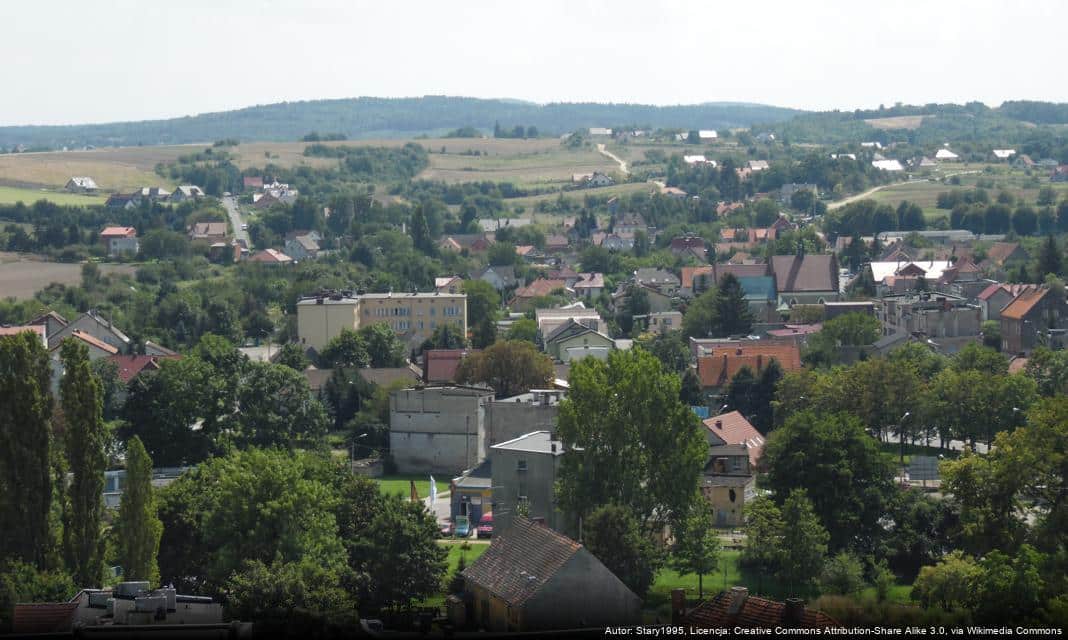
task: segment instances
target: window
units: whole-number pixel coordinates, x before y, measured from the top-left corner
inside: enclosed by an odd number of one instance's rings
[[[527,461],[524,459],[519,459],[517,462],[517,471],[522,472],[527,471]]]
[[[436,314],[436,309],[435,307],[431,307],[430,310],[430,316],[435,316]]]
[[[521,481],[518,485],[518,500],[521,504],[527,502],[526,485]]]

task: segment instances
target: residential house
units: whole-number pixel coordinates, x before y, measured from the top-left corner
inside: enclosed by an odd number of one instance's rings
[[[114,348],[116,353],[130,353],[132,345],[130,338],[109,321],[91,310],[83,314],[48,336],[48,345],[50,350],[56,348],[65,338],[70,337],[77,332],[85,334]]]
[[[716,130],[698,130],[698,136],[699,140],[709,141],[714,140],[718,138],[718,134]]]
[[[664,186],[659,189],[660,194],[671,198],[682,199],[688,197],[687,192],[681,189],[676,187]]]
[[[611,128],[597,127],[590,127],[588,130],[588,135],[593,136],[610,136],[613,134],[613,130]]]
[[[537,299],[551,295],[555,292],[563,292],[565,296],[571,292],[566,287],[566,282],[563,280],[553,280],[542,278],[538,278],[526,286],[520,287],[514,292],[512,300],[509,304],[512,309],[516,311],[526,311],[532,308],[533,302]]]
[[[544,344],[550,334],[554,332],[558,327],[570,321],[574,321],[597,332],[607,334],[607,324],[596,309],[588,309],[581,303],[576,303],[563,308],[543,309],[535,309],[535,320],[537,324],[539,333]]]
[[[708,164],[714,168],[717,164],[714,160],[710,161],[703,155],[696,154],[692,155],[683,155],[683,162],[689,165]]]
[[[670,245],[670,249],[671,253],[677,256],[690,256],[701,262],[707,261],[707,250],[705,240],[702,238],[694,236],[672,238]]]
[[[959,160],[959,155],[951,151],[947,148],[940,148],[935,155],[935,159],[939,161],[954,161]]]
[[[325,292],[319,295],[303,298],[297,302],[298,334],[302,347],[319,351],[344,329],[356,330],[372,324],[385,323],[411,348],[416,348],[433,335],[435,329],[442,324],[454,324],[464,336],[467,332],[467,300],[465,294],[425,293],[371,293],[355,295],[350,292]]]
[[[253,197],[252,207],[259,210],[266,210],[276,205],[283,204],[283,203],[280,197],[267,193],[261,194],[254,194]]]
[[[1065,330],[1068,325],[1068,311],[1065,301],[1047,287],[1043,287],[1022,292],[1000,311],[1002,345],[1002,352],[1010,355],[1027,354],[1036,346],[1043,344],[1051,348],[1063,348],[1065,344]]]
[[[545,351],[556,360],[565,363],[585,357],[592,356],[602,360],[607,358],[609,352],[615,348],[615,342],[609,336],[572,319],[568,319],[544,337]]]
[[[595,245],[600,246],[611,251],[628,251],[634,247],[635,238],[633,233],[624,232],[614,233],[604,234],[593,234],[599,237],[600,242],[594,242]]]
[[[607,175],[603,173],[595,171],[585,183],[586,187],[604,187],[614,185],[615,183],[613,179]]]
[[[456,234],[448,235],[438,242],[438,247],[444,250],[453,251],[459,253],[465,251],[469,253],[481,253],[487,251],[493,242],[487,234],[478,233],[480,234]]]
[[[568,250],[569,246],[569,241],[566,235],[555,234],[547,237],[545,241],[544,250],[548,253],[560,253]]]
[[[68,325],[69,323],[64,317],[54,311],[49,311],[35,318],[28,323],[30,325],[40,325],[44,327],[46,337],[49,337]]]
[[[191,226],[188,234],[191,242],[199,244],[208,245],[220,242],[228,242],[229,238],[228,231],[228,227],[226,222],[198,222]]]
[[[157,186],[152,187],[143,187],[132,194],[136,196],[139,196],[142,201],[154,202],[165,201],[171,197],[172,193],[164,188]]]
[[[423,352],[422,375],[423,382],[430,384],[452,383],[456,381],[456,374],[461,362],[470,354],[477,352],[477,350],[461,349],[428,349]]]
[[[634,321],[636,322],[647,331],[660,333],[664,333],[675,330],[681,329],[682,323],[682,313],[678,311],[664,311],[634,316]]]
[[[874,306],[876,318],[883,324],[883,337],[899,333],[927,339],[929,344],[934,343],[941,352],[951,354],[960,350],[964,345],[979,340],[982,321],[982,309],[977,305],[972,305],[962,298],[946,294],[925,292],[917,294],[888,295],[878,300]]]
[[[621,215],[617,218],[613,219],[611,229],[615,233],[626,233],[633,234],[639,231],[649,234],[649,228],[643,216],[638,213],[629,212]]]
[[[953,267],[953,263],[948,260],[908,261],[903,260],[871,261],[867,267],[876,286],[877,294],[882,295],[889,293],[902,293],[919,287],[918,280],[923,279],[929,289],[933,289],[943,277],[945,271]]]
[[[447,276],[443,277],[435,277],[435,291],[439,293],[452,293],[450,294],[462,293],[463,289],[463,279],[458,276]]]
[[[578,279],[572,287],[577,297],[581,298],[590,299],[597,298],[604,290],[605,285],[603,273],[580,273]]]
[[[640,268],[635,271],[633,275],[634,283],[647,285],[656,289],[667,295],[672,295],[676,294],[680,285],[680,279],[672,273],[663,269],[649,268]]]
[[[410,364],[402,367],[362,367],[357,369],[357,373],[364,381],[377,387],[389,387],[399,382],[403,382],[410,387],[417,384],[421,381],[422,371],[419,367]]]
[[[626,627],[641,622],[641,600],[594,556],[580,544],[538,522],[520,518],[508,529],[498,535],[495,514],[495,536],[490,548],[464,571],[465,589],[472,601],[474,621],[478,626],[492,632],[520,632],[556,629],[604,628],[619,625]]]
[[[769,322],[776,321],[779,317],[776,304],[777,294],[775,278],[771,276],[742,276],[737,278],[743,292],[743,296],[755,321],[760,322]]]
[[[1030,254],[1017,242],[994,242],[986,252],[987,260],[995,266],[1002,270],[1006,270],[1030,261]]]
[[[134,209],[140,206],[140,198],[133,194],[126,194],[112,193],[105,202],[105,207],[111,209],[116,209],[129,210]]]
[[[769,169],[769,165],[768,161],[764,160],[751,160],[746,162],[746,168],[753,172],[756,172]]]
[[[1007,160],[1014,156],[1017,152],[1013,149],[994,149],[992,152],[996,159],[1001,160]]]
[[[291,264],[294,260],[293,258],[279,250],[268,248],[254,254],[249,258],[249,262],[261,263],[271,265],[282,265]]]
[[[129,384],[135,377],[144,371],[157,371],[160,367],[160,362],[167,359],[181,359],[180,354],[162,356],[158,355],[129,355],[117,353],[106,357],[116,365],[118,378],[125,385]]]
[[[169,197],[172,202],[182,202],[192,200],[197,200],[206,196],[201,188],[195,185],[178,185]]]
[[[801,252],[792,256],[772,256],[770,264],[771,274],[774,278],[780,305],[811,304],[838,300],[840,295],[838,262],[833,254],[807,254]]]
[[[611,294],[612,304],[615,309],[620,309],[626,306],[632,289],[636,289],[644,293],[650,312],[665,312],[673,309],[673,301],[674,295],[667,293],[662,289],[647,283],[620,283],[616,291]]]
[[[497,231],[501,229],[510,228],[519,228],[533,224],[533,219],[521,217],[519,218],[501,218],[479,219],[478,223],[482,231],[488,233]]]
[[[904,168],[900,161],[893,159],[884,159],[882,160],[873,160],[871,164],[874,168],[885,171],[892,172],[900,172],[904,170]]]
[[[85,176],[71,177],[65,185],[64,189],[69,192],[74,193],[95,193],[99,191],[99,187],[91,177]]]
[[[748,367],[755,375],[759,375],[772,359],[777,360],[784,372],[797,371],[801,369],[800,348],[792,341],[751,340],[753,341],[725,341],[718,345],[712,344],[703,344],[700,348],[700,354],[697,358],[697,374],[703,390],[710,396],[717,395],[724,390],[734,376],[744,367]]]
[[[1028,154],[1019,154],[1013,164],[1018,167],[1026,169],[1029,169],[1034,167],[1036,163],[1034,161]]]
[[[456,474],[465,469],[474,468],[486,458],[487,450],[485,416],[485,404],[493,395],[493,390],[486,388],[451,386],[435,386],[394,391],[390,395],[390,416],[389,443],[391,455],[399,473],[443,473]]]
[[[533,245],[518,245],[516,248],[516,252],[519,257],[525,261],[528,262],[535,260],[539,254],[539,253]]]
[[[531,432],[491,446],[489,455],[493,465],[493,496],[495,533],[509,529],[516,517],[516,508],[521,505],[527,507],[528,517],[542,521],[550,528],[562,532],[570,533],[571,523],[567,521],[557,506],[554,490],[565,449],[562,443],[554,437],[552,429]]]
[[[700,483],[700,491],[713,510],[714,525],[718,527],[738,527],[744,524],[743,512],[745,506],[756,497],[755,477],[757,464],[765,444],[765,438],[739,412],[733,411],[703,420],[706,438],[709,444],[708,457]]]
[[[490,284],[493,288],[499,292],[503,292],[516,287],[518,283],[515,273],[514,266],[510,265],[506,266],[497,266],[491,265],[480,271],[472,274],[472,278],[484,281]]]
[[[837,628],[841,626],[837,621],[820,611],[807,608],[803,600],[795,597],[782,602],[750,595],[747,587],[734,587],[729,591],[722,591],[715,596],[698,604],[691,612],[685,612],[685,593],[680,591],[678,599],[672,592],[673,604],[672,624],[689,629],[707,629],[711,630],[726,629],[824,629]]]
[[[128,256],[137,254],[140,249],[136,228],[132,227],[109,226],[102,230],[100,237],[107,250],[109,257]]]
[[[262,176],[243,176],[243,187],[246,191],[249,190],[262,189],[264,185],[264,181]]]
[[[823,323],[815,323],[813,324],[785,324],[782,328],[774,329],[770,329],[765,332],[769,338],[785,341],[789,340],[792,341],[800,347],[804,347],[807,343],[808,336],[815,334],[822,330]]]
[[[569,267],[566,266],[559,269],[548,271],[547,278],[551,280],[564,280],[566,288],[571,289],[581,278],[580,274]]]
[[[312,230],[310,231],[301,230],[288,232],[285,236],[284,251],[291,257],[296,260],[316,259],[322,251],[320,243],[323,241],[323,237],[318,231]]]
[[[1000,311],[1023,292],[1037,289],[1039,285],[1031,284],[992,283],[977,296],[978,303],[982,311],[982,320],[1000,320]]]

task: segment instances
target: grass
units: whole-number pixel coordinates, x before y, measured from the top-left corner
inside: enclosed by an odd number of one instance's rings
[[[444,606],[448,585],[459,564],[461,556],[465,558],[465,562],[468,567],[489,548],[489,544],[473,542],[465,549],[461,543],[439,540],[438,544],[448,549],[447,562],[447,569],[443,577],[441,593],[416,604],[417,607],[440,607]]]
[[[863,121],[877,129],[888,130],[913,129],[920,127],[924,119],[933,116],[920,115],[916,116],[902,116],[868,119]]]
[[[426,498],[429,494],[429,476],[421,474],[395,474],[385,475],[376,479],[383,493],[408,497],[410,492],[410,482],[414,480],[420,498]],[[440,478],[436,478],[437,488],[439,493],[448,488],[448,481]]]
[[[106,196],[76,194],[59,191],[48,191],[40,189],[35,189],[0,186],[0,204],[13,204],[20,201],[28,205],[40,200],[46,200],[59,205],[102,205],[106,200]]]

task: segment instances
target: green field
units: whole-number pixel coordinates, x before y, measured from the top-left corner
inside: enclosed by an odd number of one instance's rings
[[[406,498],[410,495],[410,481],[415,481],[417,491],[421,500],[429,496],[429,476],[422,474],[395,474],[393,475],[385,475],[376,479],[383,493],[402,496]],[[448,491],[449,478],[435,478],[438,492]]]
[[[59,191],[18,188],[14,187],[0,186],[0,204],[13,204],[20,201],[28,205],[40,200],[46,200],[61,205],[102,205],[106,200],[106,196],[75,194]]]

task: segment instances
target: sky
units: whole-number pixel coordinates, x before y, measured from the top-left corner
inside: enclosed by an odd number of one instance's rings
[[[1013,98],[1068,102],[1068,83],[1062,82],[1064,0],[993,1],[987,0],[718,1],[468,0],[112,0],[3,2],[4,32],[0,40],[0,125],[89,123],[175,117],[287,101],[366,96],[394,97],[440,95],[522,99],[537,102],[581,101],[659,104],[741,101],[817,110],[873,108],[881,104],[982,101],[992,106]]]

